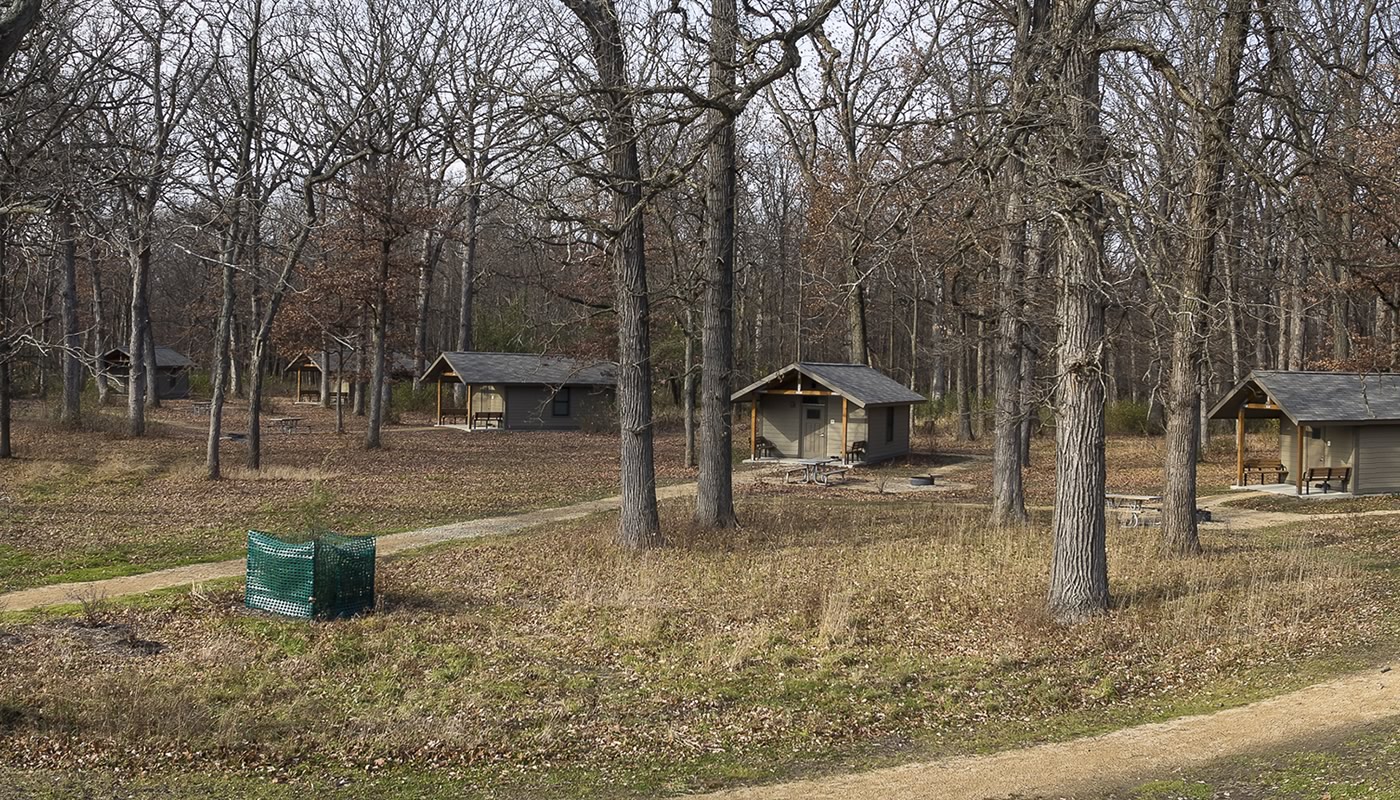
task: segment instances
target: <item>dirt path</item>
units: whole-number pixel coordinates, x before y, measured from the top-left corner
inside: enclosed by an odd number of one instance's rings
[[[194,564],[134,575],[94,581],[55,584],[0,594],[0,611],[18,611],[75,602],[88,598],[113,598],[243,575],[246,565],[245,557],[223,561]],[[613,497],[519,514],[486,518],[377,537],[377,555],[388,555],[445,542],[511,533],[539,525],[577,519],[592,514],[617,509],[621,498]],[[693,495],[697,486],[693,482],[657,488],[657,495],[660,500]]]
[[[1183,769],[1197,768],[1219,759],[1284,748],[1299,741],[1358,730],[1400,715],[1400,676],[1375,669],[1234,709],[1119,730],[1103,735],[982,756],[959,757],[847,775],[722,792],[703,796],[715,800],[774,800],[793,798],[812,800],[988,800],[999,798],[1073,797],[1079,793],[1105,791],[1156,778],[1170,778]]]
[[[1236,529],[1251,530],[1284,525],[1311,520],[1400,515],[1400,509],[1388,509],[1347,512],[1333,512],[1310,514],[1300,512],[1264,511],[1233,506],[1227,502],[1249,496],[1242,492],[1198,498],[1198,506],[1211,510],[1216,522],[1225,523]]]

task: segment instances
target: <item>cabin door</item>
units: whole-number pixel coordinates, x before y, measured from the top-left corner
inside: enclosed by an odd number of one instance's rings
[[[816,458],[825,457],[827,453],[827,407],[824,397],[816,403],[803,402],[801,406],[802,417],[800,448],[800,458]]]

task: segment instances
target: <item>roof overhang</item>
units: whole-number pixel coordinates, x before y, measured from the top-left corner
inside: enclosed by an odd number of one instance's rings
[[[838,387],[830,386],[819,377],[806,370],[800,363],[789,365],[756,381],[732,395],[731,402],[745,402],[753,400],[759,395],[764,394],[767,387],[781,382],[795,373],[817,384],[821,389],[804,390],[800,379],[797,389],[783,392],[795,396],[813,395],[811,396],[831,395],[840,396],[859,408],[866,408],[868,404],[857,398],[841,391]]]
[[[1209,419],[1238,419],[1241,415],[1246,419],[1269,419],[1285,417],[1296,424],[1300,421],[1285,408],[1270,394],[1265,386],[1252,373],[1237,384],[1222,397],[1208,413]]]

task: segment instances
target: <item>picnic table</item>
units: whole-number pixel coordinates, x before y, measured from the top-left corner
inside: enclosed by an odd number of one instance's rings
[[[203,400],[205,401],[195,401],[191,402],[190,407],[191,412],[197,414],[208,414],[211,410],[211,401]]]
[[[844,476],[847,471],[846,467],[839,465],[841,459],[834,457],[815,459],[801,459],[796,462],[799,466],[786,472],[784,482],[791,482],[800,475],[800,482],[804,484],[815,483],[828,486],[832,477]]]
[[[278,417],[269,419],[269,422],[280,427],[282,433],[288,435],[300,432],[309,432],[309,428],[303,425],[304,421],[302,417],[289,416],[287,417]]]
[[[1140,527],[1143,523],[1142,517],[1145,512],[1153,510],[1160,510],[1161,496],[1133,494],[1107,493],[1105,499],[1110,507],[1126,511],[1130,517],[1125,527]]]

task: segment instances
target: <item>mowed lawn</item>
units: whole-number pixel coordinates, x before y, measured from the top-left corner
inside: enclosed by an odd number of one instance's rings
[[[432,524],[524,511],[606,496],[617,491],[618,452],[616,435],[575,432],[467,432],[428,428],[422,422],[386,427],[382,451],[362,449],[364,420],[347,414],[347,434],[334,434],[334,412],[284,401],[265,418],[292,414],[309,420],[310,434],[287,436],[264,422],[262,472],[244,469],[245,444],[224,443],[225,480],[213,483],[204,478],[205,416],[191,413],[187,402],[174,401],[154,413],[150,437],[125,438],[122,410],[107,408],[95,431],[64,431],[39,421],[44,409],[33,403],[21,404],[14,437],[18,460],[0,461],[0,592],[45,583],[92,579],[241,555],[247,528],[292,533],[327,529],[354,535],[401,531]],[[688,480],[694,472],[682,466],[682,440],[678,433],[658,436],[658,481]],[[225,430],[246,431],[246,406],[230,410]]]
[[[1386,520],[1325,520],[1262,531],[1210,530],[1204,558],[1161,558],[1154,529],[1110,529],[1110,557],[1115,608],[1111,616],[1070,629],[1042,615],[1049,544],[1044,515],[1022,529],[988,529],[981,509],[954,506],[940,497],[781,491],[756,484],[740,489],[741,530],[723,535],[688,534],[689,502],[672,501],[663,510],[674,547],[635,555],[615,548],[612,513],[507,537],[451,545],[380,561],[380,610],[350,621],[311,624],[249,614],[236,586],[162,595],[63,616],[28,615],[0,624],[0,783],[34,795],[78,796],[91,791],[148,797],[442,796],[547,798],[652,796],[1065,737],[1174,714],[1206,711],[1290,688],[1363,661],[1392,646],[1397,612],[1396,540]]]

